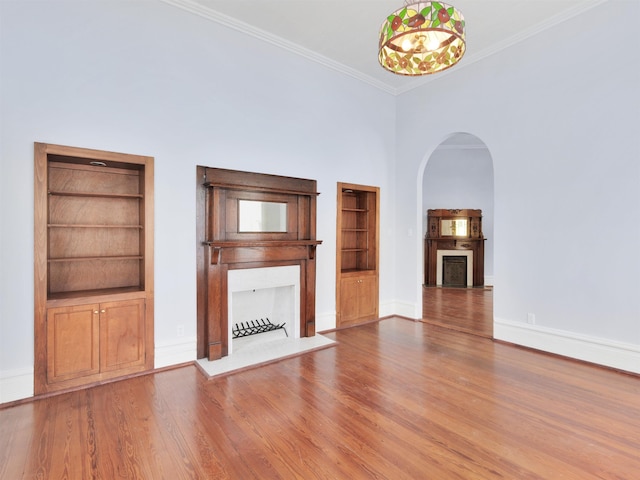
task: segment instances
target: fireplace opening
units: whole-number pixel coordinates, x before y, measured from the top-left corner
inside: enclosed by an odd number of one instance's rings
[[[474,258],[472,250],[437,250],[436,273],[436,286],[448,286],[471,287],[474,285],[474,271],[473,273]],[[444,270],[445,258],[448,258],[447,263],[452,263],[452,265],[448,266],[446,275]],[[447,278],[445,281],[445,274]]]
[[[298,265],[284,266],[228,270],[228,354],[230,355],[240,347],[244,350],[254,348],[260,344],[277,340],[285,341],[289,338],[300,339],[300,269]]]
[[[452,287],[467,287],[467,256],[443,256],[442,273],[442,285]]]

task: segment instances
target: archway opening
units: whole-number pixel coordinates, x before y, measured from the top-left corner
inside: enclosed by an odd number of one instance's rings
[[[493,337],[493,275],[494,241],[493,235],[494,215],[494,176],[493,161],[487,145],[480,138],[468,133],[454,133],[440,143],[427,160],[422,179],[422,234],[425,244],[423,251],[423,274],[422,317],[425,322],[486,337]],[[440,281],[427,282],[427,254],[428,214],[428,210],[481,210],[481,219],[483,256],[482,279],[475,279],[475,286],[442,284],[442,266],[438,271]],[[452,243],[459,252],[467,252],[470,246],[453,238]],[[433,249],[432,241],[429,248]]]

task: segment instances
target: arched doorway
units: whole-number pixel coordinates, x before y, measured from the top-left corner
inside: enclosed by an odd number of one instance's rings
[[[436,148],[427,160],[422,179],[422,233],[424,239],[427,229],[427,210],[432,209],[482,209],[482,228],[485,239],[484,252],[484,287],[465,288],[442,286],[423,286],[423,320],[457,330],[488,337],[493,337],[493,265],[494,185],[493,163],[488,147],[476,136],[466,133],[456,133],[451,135]]]

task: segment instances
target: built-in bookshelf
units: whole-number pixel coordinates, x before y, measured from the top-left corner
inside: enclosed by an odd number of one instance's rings
[[[148,157],[41,143],[35,143],[35,394],[92,383],[153,367],[153,158]]]
[[[342,183],[338,183],[337,210],[337,274],[336,285],[337,325],[343,326],[378,317],[378,274],[379,252],[379,187]]]

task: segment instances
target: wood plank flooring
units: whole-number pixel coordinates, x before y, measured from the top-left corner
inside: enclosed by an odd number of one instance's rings
[[[0,479],[305,479],[513,479],[637,479],[640,471],[640,378],[633,376],[508,345],[419,322],[393,318],[327,334],[339,342],[336,346],[209,381],[192,365],[0,409]]]
[[[444,287],[423,287],[423,318],[426,323],[442,326],[459,331],[489,338],[493,338],[493,287],[464,288]]]

